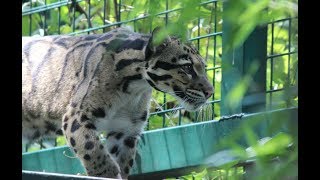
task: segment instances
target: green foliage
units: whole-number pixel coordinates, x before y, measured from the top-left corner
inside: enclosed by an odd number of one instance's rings
[[[293,3],[284,0],[275,2],[270,0],[262,0],[258,1],[252,0],[229,0],[227,4],[229,8],[225,8],[224,15],[225,13],[225,19],[232,25],[231,30],[231,36],[228,42],[227,41],[228,47],[227,45],[226,50],[235,48],[241,45],[244,41],[255,28],[256,26],[264,24],[272,21],[278,19],[285,18],[289,16],[297,16],[297,10],[293,4],[298,2],[294,0]],[[293,5],[287,7],[289,8],[284,8],[283,4],[288,3]]]
[[[41,149],[40,144],[36,143],[29,145],[27,151],[28,152],[32,152],[37,151]]]
[[[64,136],[59,136],[56,138],[57,146],[61,146],[66,145],[66,140]]]
[[[201,172],[197,173],[193,172],[192,174],[180,177],[182,178],[180,179],[187,180],[199,180],[208,179],[208,173],[206,169],[205,169]]]
[[[207,165],[199,173],[193,172],[187,175],[181,177],[178,179],[233,179],[237,180],[246,178],[247,179],[267,180],[276,179],[296,179],[298,174],[298,166],[297,162],[298,158],[298,140],[296,123],[290,123],[293,125],[283,129],[283,127],[293,121],[289,114],[286,116],[273,117],[278,120],[272,122],[261,135],[261,131],[256,130],[258,124],[259,124],[266,119],[260,119],[252,118],[245,122],[233,132],[218,142],[218,149],[223,149],[209,158],[203,163]],[[276,134],[271,137],[263,137],[266,132],[269,134]],[[240,162],[243,166],[238,166]]]
[[[242,167],[239,167],[235,168],[228,169],[214,170],[205,168],[203,171],[197,172],[192,172],[191,174],[179,177],[179,179],[184,180],[235,180],[244,179],[240,177],[244,174],[244,171]],[[168,178],[165,180],[173,180],[176,178]]]
[[[250,84],[252,84],[252,78],[258,69],[259,64],[258,61],[254,61],[250,66],[248,74],[245,75],[236,85],[233,89],[231,89],[227,95],[225,100],[228,105],[231,109],[234,109],[240,105],[244,96],[247,91]]]
[[[267,97],[268,104],[270,104],[270,98],[272,98],[272,106],[274,109],[287,107],[290,106],[297,106],[298,100],[297,82],[298,68],[298,57],[296,53],[289,55],[285,55],[273,58],[269,58],[267,64],[267,80],[266,82],[267,90],[273,90],[284,89],[284,91],[280,91],[272,93],[272,97]],[[292,52],[297,52],[298,48],[297,39],[298,35],[297,26],[298,19],[293,19],[290,25],[288,21],[279,22],[274,24],[274,26],[270,25],[268,27],[268,47],[267,51],[269,55],[276,54],[280,54]],[[272,37],[272,28],[274,29],[273,38]],[[273,68],[271,67],[271,63],[273,64]],[[272,76],[272,82],[271,79],[271,74]]]

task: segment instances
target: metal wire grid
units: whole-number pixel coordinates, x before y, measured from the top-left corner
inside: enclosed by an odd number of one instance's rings
[[[113,2],[115,6],[116,22],[106,24],[106,21],[95,27],[91,27],[81,30],[76,30],[75,26],[76,14],[76,3],[84,1],[82,0],[64,1],[60,0],[56,2],[48,4],[46,0],[42,6],[32,7],[32,0],[30,0],[30,9],[24,10],[22,14],[23,17],[28,16],[29,18],[29,36],[32,36],[32,16],[37,15],[42,19],[42,23],[43,35],[51,35],[46,32],[46,28],[48,28],[47,19],[47,11],[56,10],[58,14],[58,26],[56,34],[64,34],[60,31],[61,27],[61,8],[64,6],[70,6],[71,8],[72,22],[72,32],[67,34],[75,35],[78,34],[87,34],[99,30],[106,31],[106,28],[120,26],[123,24],[133,23],[134,30],[136,31],[136,23],[149,17],[149,15],[145,15],[130,19],[122,19],[121,16],[122,10],[120,8],[127,5],[122,4],[122,0],[115,1]],[[221,74],[221,65],[217,63],[217,36],[222,36],[222,32],[217,30],[217,24],[222,19],[217,19],[217,15],[218,3],[223,3],[216,0],[209,0],[211,1],[202,2],[199,7],[212,3],[211,14],[212,26],[208,34],[200,34],[200,22],[204,17],[197,17],[198,25],[197,36],[189,38],[189,40],[195,43],[198,49],[200,48],[200,41],[211,41],[212,46],[206,51],[213,51],[213,59],[207,59],[208,62],[212,60],[213,66],[206,69],[207,73],[211,73],[213,84],[217,84],[216,79],[217,75]],[[183,108],[178,106],[179,107],[168,108],[166,104],[168,96],[166,93],[163,93],[163,102],[156,102],[162,106],[161,110],[150,113],[150,117],[155,116],[162,116],[162,127],[168,126],[167,120],[168,121],[173,112],[178,112],[178,122],[174,125],[181,125],[182,123]],[[217,99],[214,94],[207,103],[211,108],[210,115],[204,116],[205,111],[193,113],[189,117],[193,122],[214,119],[215,117],[214,113],[219,116],[220,114],[214,106],[221,101]],[[164,20],[166,26],[170,20],[169,17],[170,13],[178,12],[183,8],[176,8],[170,9],[168,0],[166,0],[166,6],[165,11],[156,14],[156,16],[165,16]],[[88,24],[91,17],[91,1],[87,0],[86,4]],[[106,0],[103,0],[103,19],[106,19]],[[220,91],[220,89],[215,89],[215,92]],[[150,32],[152,31],[152,27],[150,27]],[[150,129],[148,125],[146,129]]]
[[[291,18],[287,18],[270,22],[268,25],[268,45],[267,68],[267,92],[267,108],[271,110],[272,109],[284,108],[286,107],[297,106],[297,104],[290,101],[294,98],[297,98],[297,72],[298,68],[297,64],[298,60],[297,31],[297,27],[298,17]]]

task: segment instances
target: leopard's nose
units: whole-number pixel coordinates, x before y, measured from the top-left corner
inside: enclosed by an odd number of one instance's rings
[[[210,86],[209,87],[203,90],[204,96],[205,94],[206,99],[210,98],[214,91],[213,92],[213,88],[214,87]]]

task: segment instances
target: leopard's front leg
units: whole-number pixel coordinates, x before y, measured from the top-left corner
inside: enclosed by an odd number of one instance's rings
[[[120,167],[121,171],[121,177],[125,179],[127,179],[134,162],[135,157],[136,153],[136,148],[138,139],[138,135],[124,135],[124,133],[120,131],[121,132],[117,132],[113,131],[106,136],[108,136],[107,140],[107,144],[109,151],[112,155],[113,157],[118,163]]]
[[[70,107],[66,114],[64,115],[62,120],[63,130],[69,146],[73,149],[77,156],[81,161],[87,172],[88,176],[93,176],[113,178],[121,178],[119,165],[117,163],[112,157],[105,146],[99,141],[98,133],[95,126],[92,122],[92,119],[89,114],[86,114],[80,110]]]
[[[127,179],[129,175],[131,169],[134,163],[134,161],[136,154],[137,148],[137,144],[144,127],[145,127],[148,114],[147,109],[146,111],[138,112],[135,114],[139,117],[131,119],[127,121],[131,122],[127,129],[123,129],[111,128],[111,129],[107,134],[107,147],[109,151],[115,160],[116,160],[120,167],[121,171],[121,177],[125,179]]]

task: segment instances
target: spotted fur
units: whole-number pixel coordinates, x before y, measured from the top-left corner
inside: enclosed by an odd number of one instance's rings
[[[137,142],[147,122],[152,87],[156,89],[173,95],[180,101],[187,110],[195,110],[205,103],[213,92],[213,86],[208,82],[205,72],[205,63],[195,48],[188,44],[181,43],[179,39],[169,36],[156,46],[154,39],[159,29],[154,30],[150,35],[135,33],[123,28],[119,28],[107,33],[98,35],[70,36],[65,35],[40,37],[23,37],[22,52],[22,95],[22,116],[23,138],[27,140],[32,141],[44,136],[54,136],[62,132],[65,136],[69,145],[74,151],[87,171],[88,175],[115,178],[127,178],[133,165],[136,151]],[[99,141],[98,132],[107,131],[107,144],[103,144]]]

